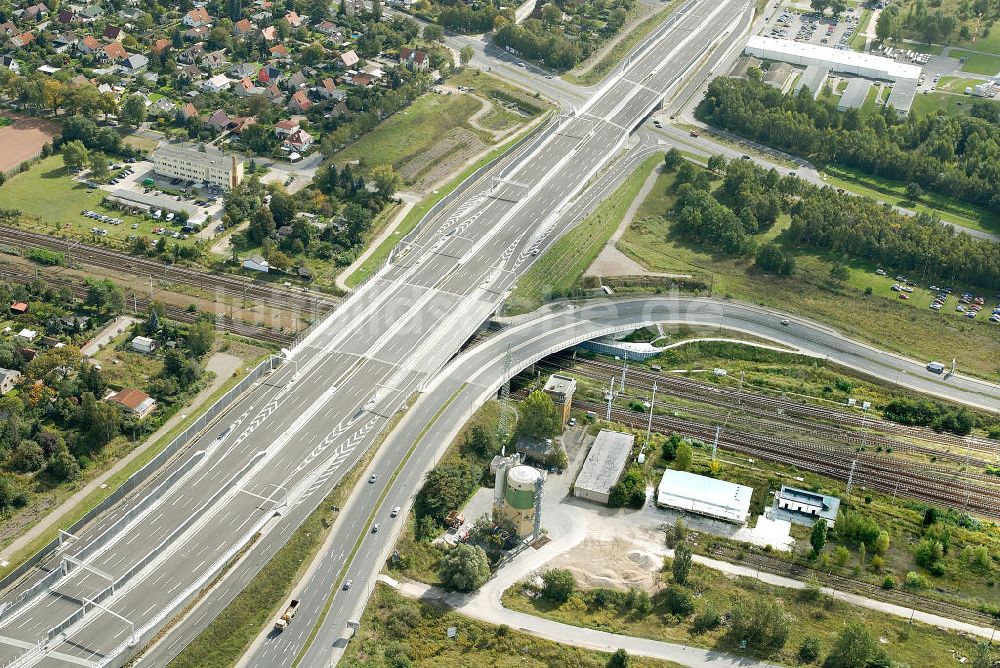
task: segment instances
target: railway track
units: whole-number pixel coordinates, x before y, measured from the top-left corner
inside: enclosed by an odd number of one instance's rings
[[[728,409],[738,406],[740,411],[792,424],[795,416],[832,422],[841,428],[840,433],[844,439],[861,446],[890,448],[942,458],[948,458],[982,466],[1000,462],[1000,443],[984,438],[958,436],[921,427],[903,425],[876,417],[788,400],[696,381],[667,374],[647,371],[641,368],[630,367],[626,376],[628,384],[649,391],[655,380],[659,391]],[[545,362],[563,369],[574,367],[589,375],[605,379],[621,373],[621,365],[599,360],[572,360],[564,355],[549,357]],[[970,454],[957,453],[900,440],[885,434],[907,437],[949,448],[958,448]],[[809,422],[808,429],[822,429],[829,426],[821,423]],[[862,430],[863,434],[842,428],[850,427]]]
[[[132,255],[123,252],[10,227],[0,226],[0,241],[12,246],[25,248],[34,247],[68,254],[75,261],[103,268],[140,274],[148,274],[158,279],[173,280],[201,289],[219,290],[229,296],[250,299],[257,303],[285,310],[291,309],[311,314],[327,313],[340,303],[337,299],[309,291],[288,289],[226,274],[212,273]]]
[[[237,321],[224,315],[216,315],[216,322],[220,329],[233,334],[282,346],[286,346],[294,340],[296,333],[276,331]],[[54,287],[68,287],[76,299],[85,300],[87,293],[87,288],[76,280],[46,274],[44,281]],[[195,322],[199,314],[190,312],[185,309],[172,304],[162,304],[166,318],[180,322],[187,323]],[[143,314],[148,310],[150,299],[133,291],[125,301],[133,307],[135,314]],[[5,266],[0,266],[0,279],[24,282],[24,274]]]

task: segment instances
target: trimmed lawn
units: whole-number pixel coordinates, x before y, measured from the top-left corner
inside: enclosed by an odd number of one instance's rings
[[[964,71],[990,76],[994,76],[1000,73],[1000,56],[992,56],[980,53],[974,53],[957,50],[954,50],[949,53],[953,58],[966,58],[961,69]]]
[[[1000,326],[987,322],[982,316],[971,322],[953,311],[956,301],[950,298],[940,313],[928,310],[929,292],[919,287],[908,302],[900,300],[889,290],[895,273],[891,267],[885,267],[890,277],[875,276],[873,266],[859,262],[848,263],[850,278],[841,285],[831,285],[828,278],[831,266],[838,259],[784,245],[781,232],[789,223],[784,215],[767,234],[759,237],[762,242],[771,237],[796,258],[797,270],[793,277],[783,278],[754,270],[752,259],[735,259],[717,255],[709,248],[700,247],[675,239],[665,213],[673,207],[672,174],[662,174],[617,247],[652,271],[674,273],[712,273],[713,294],[788,311],[828,323],[848,336],[864,340],[878,347],[920,359],[933,359],[959,352],[959,362],[964,372],[995,379],[1000,357]],[[975,286],[957,284],[953,286],[958,293]],[[866,287],[872,287],[873,295],[863,294]],[[979,290],[979,294],[992,296],[992,292]],[[918,273],[910,277],[922,283]]]
[[[384,121],[375,129],[356,140],[335,155],[334,160],[339,165],[357,160],[366,165],[387,163],[398,167],[410,159],[428,150],[449,131],[457,127],[464,127],[479,135],[484,134],[472,129],[467,123],[468,118],[481,108],[481,102],[474,97],[462,95],[443,95],[427,93],[416,100],[413,104]],[[490,137],[480,136],[485,142],[489,142]]]
[[[102,201],[109,193],[103,189],[88,190],[87,186],[73,179],[64,165],[62,155],[53,155],[38,162],[26,172],[15,175],[0,187],[0,208],[17,209],[29,215],[21,220],[23,227],[67,238],[97,239],[118,247],[127,247],[129,235],[147,236],[154,240],[159,238],[151,232],[157,221],[134,216],[102,205]],[[81,215],[81,211],[87,209],[124,220],[122,225],[113,226]],[[106,237],[96,237],[90,230],[91,226],[108,230]],[[196,241],[193,236],[186,240],[171,239],[170,244],[192,244]],[[138,223],[138,229],[131,229],[132,223]],[[159,222],[160,227],[169,224]]]
[[[606,199],[583,221],[565,233],[540,257],[532,265],[518,281],[516,287],[507,302],[509,313],[525,313],[539,307],[547,295],[567,292],[578,284],[584,272],[591,265],[622,220],[626,211],[652,170],[663,162],[663,154],[657,153],[648,158]]]
[[[938,81],[937,89],[944,92],[949,92],[963,94],[965,93],[965,89],[982,83],[981,79],[966,78],[945,76]]]
[[[156,149],[159,143],[157,140],[147,137],[131,134],[124,137],[123,138],[124,143],[138,149],[150,152]]]

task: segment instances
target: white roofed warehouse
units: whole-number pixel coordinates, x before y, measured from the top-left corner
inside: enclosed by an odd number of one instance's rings
[[[664,473],[657,490],[657,506],[684,511],[738,524],[745,524],[749,517],[749,511],[753,488],[688,472],[668,469]]]
[[[897,81],[919,79],[921,67],[896,61],[889,58],[835,48],[756,35],[749,38],[744,53],[766,60],[777,61],[802,66],[814,65],[828,67],[831,71],[874,79]]]
[[[595,440],[574,485],[574,496],[599,503],[608,504],[611,489],[619,480],[631,456],[635,436],[630,434],[608,430],[602,430]]]

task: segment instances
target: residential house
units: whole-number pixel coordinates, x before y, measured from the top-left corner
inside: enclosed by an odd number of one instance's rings
[[[269,48],[271,59],[286,60],[290,58],[290,50],[283,44],[279,44]]]
[[[51,76],[59,72],[62,68],[57,67],[46,64],[44,64],[35,69],[39,72],[47,76]]]
[[[268,273],[270,265],[262,256],[257,255],[244,259],[242,264],[243,268],[265,273]]]
[[[350,68],[355,66],[360,60],[360,59],[354,50],[350,50],[340,54],[337,59],[338,64],[345,68]]]
[[[264,89],[264,94],[272,104],[282,104],[285,98],[284,93],[278,87],[276,84],[271,84]]]
[[[225,74],[219,74],[210,78],[201,85],[205,90],[216,93],[221,92],[228,89],[232,82]]]
[[[316,86],[314,89],[318,95],[324,99],[338,101],[344,101],[347,97],[347,92],[336,88],[336,84],[332,78],[326,78],[321,81],[320,85]]]
[[[198,111],[194,105],[189,102],[184,105],[181,110],[180,113],[186,122],[190,119],[199,116]]]
[[[324,20],[314,27],[316,31],[328,36],[332,36],[340,32],[336,24],[328,20]]]
[[[41,3],[36,4],[25,8],[21,14],[21,19],[37,22],[41,21],[48,16],[49,11],[46,5]]]
[[[107,401],[121,405],[126,411],[141,419],[145,417],[153,411],[156,407],[156,401],[143,391],[133,388],[125,388],[112,395],[107,398]]]
[[[429,67],[429,59],[424,51],[412,49],[408,47],[401,47],[399,55],[399,64],[417,71],[426,71]]]
[[[353,16],[366,11],[366,9],[363,0],[345,0],[344,7],[346,15]]]
[[[204,123],[216,131],[220,132],[227,129],[231,121],[230,117],[223,110],[219,109],[212,114]]]
[[[58,34],[50,39],[50,45],[54,52],[61,54],[64,53],[77,44],[79,40],[75,34],[69,32]]]
[[[369,87],[373,85],[374,81],[374,77],[369,74],[356,74],[351,77],[351,81],[355,86],[364,87]]]
[[[270,65],[266,65],[257,72],[257,81],[262,85],[277,84],[280,80],[282,75],[281,71]]]
[[[233,85],[233,92],[239,97],[248,97],[248,96],[262,93],[262,89],[254,84],[254,82],[249,77],[245,77]]]
[[[275,125],[275,135],[279,138],[287,137],[299,131],[300,127],[298,122],[286,119],[281,119]]]
[[[154,41],[154,42],[151,50],[153,54],[159,55],[163,53],[168,50],[171,46],[171,41],[168,39],[158,39]]]
[[[190,64],[179,67],[180,74],[187,77],[191,82],[198,81],[204,78],[204,73],[196,64]]]
[[[57,15],[56,20],[60,25],[67,26],[77,24],[81,22],[80,17],[75,12],[68,10],[60,10]]]
[[[6,369],[0,368],[0,395],[4,395],[10,392],[21,379],[21,373],[16,370]]]
[[[299,90],[292,94],[289,103],[290,107],[298,111],[305,112],[314,104],[309,99],[305,90]]]
[[[228,64],[226,56],[225,50],[221,49],[205,54],[202,58],[200,62],[201,67],[208,70],[214,70],[223,67]]]
[[[165,97],[161,97],[150,105],[150,112],[159,115],[169,115],[174,113],[176,109],[176,105],[172,101]]]
[[[125,59],[121,64],[120,67],[123,72],[127,74],[134,75],[145,70],[148,65],[148,58],[141,54],[134,54]]]
[[[236,135],[240,135],[246,128],[256,124],[256,117],[252,116],[242,117],[237,116],[230,119],[229,131]]]
[[[19,30],[14,23],[8,21],[0,24],[0,36],[7,38],[19,34]]]
[[[211,30],[209,26],[198,26],[188,29],[183,36],[189,41],[199,41],[207,39],[210,34]]]
[[[244,18],[234,23],[232,32],[235,37],[248,37],[255,27],[253,25],[249,20]]]
[[[133,351],[145,354],[149,354],[153,353],[156,347],[156,341],[151,338],[143,336],[135,336],[130,343]]]
[[[276,29],[274,26],[268,26],[261,29],[261,35],[264,40],[269,42],[273,41],[277,38]]]
[[[15,302],[10,305],[9,309],[12,314],[17,315],[25,315],[28,311],[28,307],[27,303],[23,302]]]
[[[230,77],[237,79],[241,79],[255,76],[258,71],[257,67],[250,63],[238,63],[230,67],[227,73]]]
[[[112,63],[117,63],[128,58],[128,54],[121,44],[117,42],[112,42],[112,43],[105,45],[98,53],[99,60]]]
[[[300,28],[302,25],[302,18],[294,11],[290,11],[283,17],[288,23],[290,27],[294,30]]]
[[[98,4],[94,4],[88,6],[78,13],[78,14],[83,22],[88,23],[95,21],[104,14],[103,8]]]
[[[102,48],[100,43],[94,36],[88,36],[77,42],[77,50],[84,55],[90,55],[95,54]]]
[[[212,20],[207,11],[204,7],[195,7],[186,13],[183,19],[183,24],[192,28],[207,26],[211,25]]]
[[[110,26],[106,26],[103,32],[103,37],[110,40],[119,41],[125,37],[124,32],[120,27]]]
[[[205,52],[204,44],[199,43],[182,50],[177,57],[177,61],[184,64],[195,64],[204,56]]]
[[[21,34],[11,37],[8,43],[11,48],[21,48],[31,44],[35,39],[33,32],[25,32]]]
[[[0,56],[0,67],[7,69],[15,73],[20,73],[20,67],[14,57],[9,55]]]
[[[287,149],[300,152],[304,152],[311,148],[314,140],[312,136],[304,130],[299,129],[287,137],[283,143],[283,147]]]
[[[298,89],[303,87],[309,82],[306,76],[302,71],[298,71],[286,80],[285,86],[290,90]]]

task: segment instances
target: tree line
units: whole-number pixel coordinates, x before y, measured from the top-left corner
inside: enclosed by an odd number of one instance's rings
[[[716,78],[695,113],[702,121],[791,153],[820,162],[835,163],[879,177],[916,184],[925,190],[952,197],[1000,213],[1000,131],[995,112],[983,103],[971,105],[970,115],[948,116],[943,112],[921,117],[912,114],[899,119],[891,107],[865,117],[855,108],[840,114],[828,100],[814,100],[806,88],[796,94],[785,94],[763,83],[759,70],[752,68],[746,78]]]

